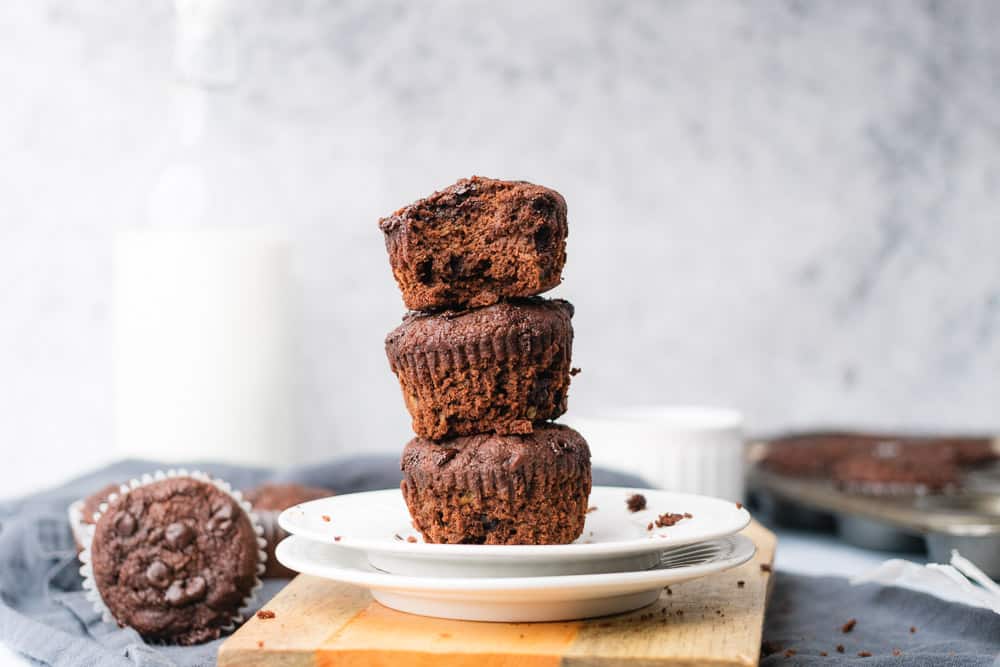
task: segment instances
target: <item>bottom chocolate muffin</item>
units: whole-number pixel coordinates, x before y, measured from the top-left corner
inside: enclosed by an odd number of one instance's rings
[[[404,478],[401,487],[415,527],[429,543],[495,544],[561,544],[571,542],[582,534],[591,486],[590,450],[584,438],[573,429],[557,424],[536,425],[533,433],[521,435],[478,434],[437,442],[418,437],[409,442],[403,452],[401,466]]]

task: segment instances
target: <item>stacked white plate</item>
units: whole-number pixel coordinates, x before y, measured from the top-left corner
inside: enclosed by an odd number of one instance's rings
[[[399,489],[335,496],[298,505],[280,514],[279,525],[292,535],[277,546],[276,557],[287,567],[306,574],[365,587],[382,605],[414,614],[466,620],[516,622],[568,620],[626,612],[653,603],[665,586],[727,570],[751,560],[756,550],[751,540],[736,534],[749,524],[749,512],[732,502],[708,497],[647,489],[593,487],[584,532],[575,543],[563,545],[512,545],[426,544],[412,527],[409,514]],[[670,527],[656,527],[656,518],[663,513],[691,514]],[[647,509],[632,513],[625,500],[637,492],[646,497]]]

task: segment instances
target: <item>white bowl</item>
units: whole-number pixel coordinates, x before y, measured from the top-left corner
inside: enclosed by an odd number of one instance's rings
[[[726,409],[690,406],[648,406],[616,409],[592,415],[568,416],[562,420],[582,434],[590,446],[593,464],[636,475],[668,491],[700,494],[741,502],[744,497],[744,464],[743,417],[737,412]]]

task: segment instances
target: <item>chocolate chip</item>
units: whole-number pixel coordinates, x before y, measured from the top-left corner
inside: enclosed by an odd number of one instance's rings
[[[165,529],[165,538],[168,544],[173,548],[179,550],[184,548],[192,542],[194,538],[194,531],[187,524],[180,522],[173,522]]]
[[[205,597],[207,590],[207,585],[204,579],[200,576],[196,576],[186,581],[175,580],[171,583],[164,596],[165,601],[172,606],[179,607],[190,603],[199,601]]]
[[[114,519],[114,529],[116,534],[123,537],[131,537],[135,532],[137,527],[137,523],[134,517],[127,512],[119,512]]]
[[[164,589],[170,584],[172,573],[169,567],[159,560],[155,560],[146,569],[145,575],[150,584],[159,589]]]
[[[184,593],[183,583],[179,580],[175,580],[170,585],[164,595],[165,601],[172,606],[179,606],[183,605]]]
[[[203,599],[207,591],[207,584],[204,578],[200,576],[195,576],[187,581],[184,591],[189,601],[195,601]]]
[[[232,521],[227,519],[219,521],[212,519],[207,525],[209,530],[216,534],[226,534],[232,525]]]
[[[233,504],[234,503],[225,501],[213,506],[213,518],[221,520],[232,519],[234,513]]]

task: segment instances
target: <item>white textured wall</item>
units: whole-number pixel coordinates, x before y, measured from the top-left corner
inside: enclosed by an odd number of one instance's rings
[[[382,339],[403,311],[375,224],[379,215],[472,173],[532,180],[559,189],[569,202],[571,231],[564,286],[557,292],[577,304],[577,377],[570,402],[578,413],[612,402],[710,402],[739,407],[755,429],[833,422],[1000,429],[1000,4],[989,2],[406,2],[254,0],[240,24],[246,49],[239,103],[227,109],[209,156],[240,185],[231,210],[233,219],[287,225],[295,244],[295,284],[299,293],[303,440],[310,456],[400,447],[409,434],[404,409],[383,357]],[[114,230],[143,221],[147,194],[169,155],[172,17],[168,2],[44,0],[0,3],[0,430],[7,492],[25,487],[44,463],[53,479],[111,456],[110,252]]]

